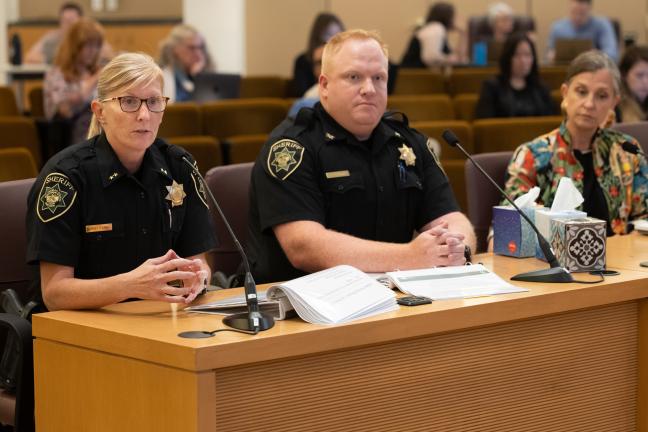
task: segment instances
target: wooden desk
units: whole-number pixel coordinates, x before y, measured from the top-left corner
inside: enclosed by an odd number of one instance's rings
[[[639,265],[640,262],[648,261],[648,235],[643,235],[636,232],[629,235],[610,237],[607,242],[607,247],[612,249],[606,254],[607,267],[615,267],[623,269],[634,270],[648,271],[648,269]]]
[[[98,311],[62,311],[33,316],[35,371],[36,417],[38,431],[398,431],[648,431],[648,273],[624,269],[618,277],[608,278],[604,284],[523,285],[531,289],[528,293],[436,302],[340,326],[314,326],[295,319],[278,322],[275,327],[254,337],[224,332],[211,339],[187,340],[176,336],[180,331],[223,328],[220,317],[170,312],[169,305],[146,301],[121,304]],[[543,267],[539,261],[480,255],[478,259],[502,276]],[[235,293],[210,293],[207,301]]]

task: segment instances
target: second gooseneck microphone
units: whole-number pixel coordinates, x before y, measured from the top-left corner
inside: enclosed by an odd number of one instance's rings
[[[458,148],[473,164],[491,183],[501,194],[516,210],[532,228],[536,233],[540,247],[551,268],[519,274],[510,278],[513,280],[519,281],[536,282],[565,283],[573,282],[573,277],[566,268],[561,267],[551,247],[544,237],[539,231],[535,225],[529,218],[510,198],[505,192],[486,172],[471,156],[461,145],[456,135],[451,130],[445,130],[441,136],[450,146]]]

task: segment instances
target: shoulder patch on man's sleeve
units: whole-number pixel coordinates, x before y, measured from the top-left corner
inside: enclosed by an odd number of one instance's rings
[[[304,147],[296,141],[288,139],[282,139],[273,144],[270,148],[267,159],[267,168],[271,175],[281,180],[285,180],[299,167],[303,159]]]
[[[40,220],[45,223],[49,222],[65,214],[74,204],[77,192],[67,176],[63,174],[54,172],[47,175],[43,182],[38,198],[37,207],[37,214]]]
[[[207,186],[197,174],[193,169],[190,174],[197,194],[199,198],[208,209],[209,207],[207,201],[207,192],[206,190]],[[197,164],[195,161],[194,164],[197,170]]]
[[[437,154],[435,150],[435,145],[436,143],[436,147],[441,148],[440,147],[437,141],[429,137],[426,143],[426,146],[431,154],[433,159],[438,167],[439,167],[445,176],[447,178],[448,178],[447,174],[444,169]]]
[[[428,137],[426,142],[426,146],[427,148],[430,152],[437,163],[438,163],[438,155],[441,151],[441,147],[436,139]]]

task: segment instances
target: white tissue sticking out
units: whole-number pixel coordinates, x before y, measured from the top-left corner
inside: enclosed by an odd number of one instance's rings
[[[534,207],[536,201],[539,196],[540,192],[540,187],[535,186],[525,194],[521,196],[514,200],[514,202],[519,208],[523,208]]]
[[[563,211],[574,210],[581,205],[584,200],[583,196],[575,186],[570,178],[566,177],[562,177],[559,183],[553,203],[550,210],[556,212]]]

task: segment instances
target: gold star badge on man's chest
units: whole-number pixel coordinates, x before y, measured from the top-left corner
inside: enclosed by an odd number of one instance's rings
[[[183,189],[183,185],[177,183],[174,179],[171,186],[166,186],[168,193],[165,199],[169,200],[173,207],[182,205],[183,201],[186,196],[186,194]]]
[[[400,160],[406,161],[405,162],[407,166],[411,166],[415,165],[416,156],[414,153],[412,148],[406,146],[403,142],[402,147],[398,148],[398,149],[400,153]]]

